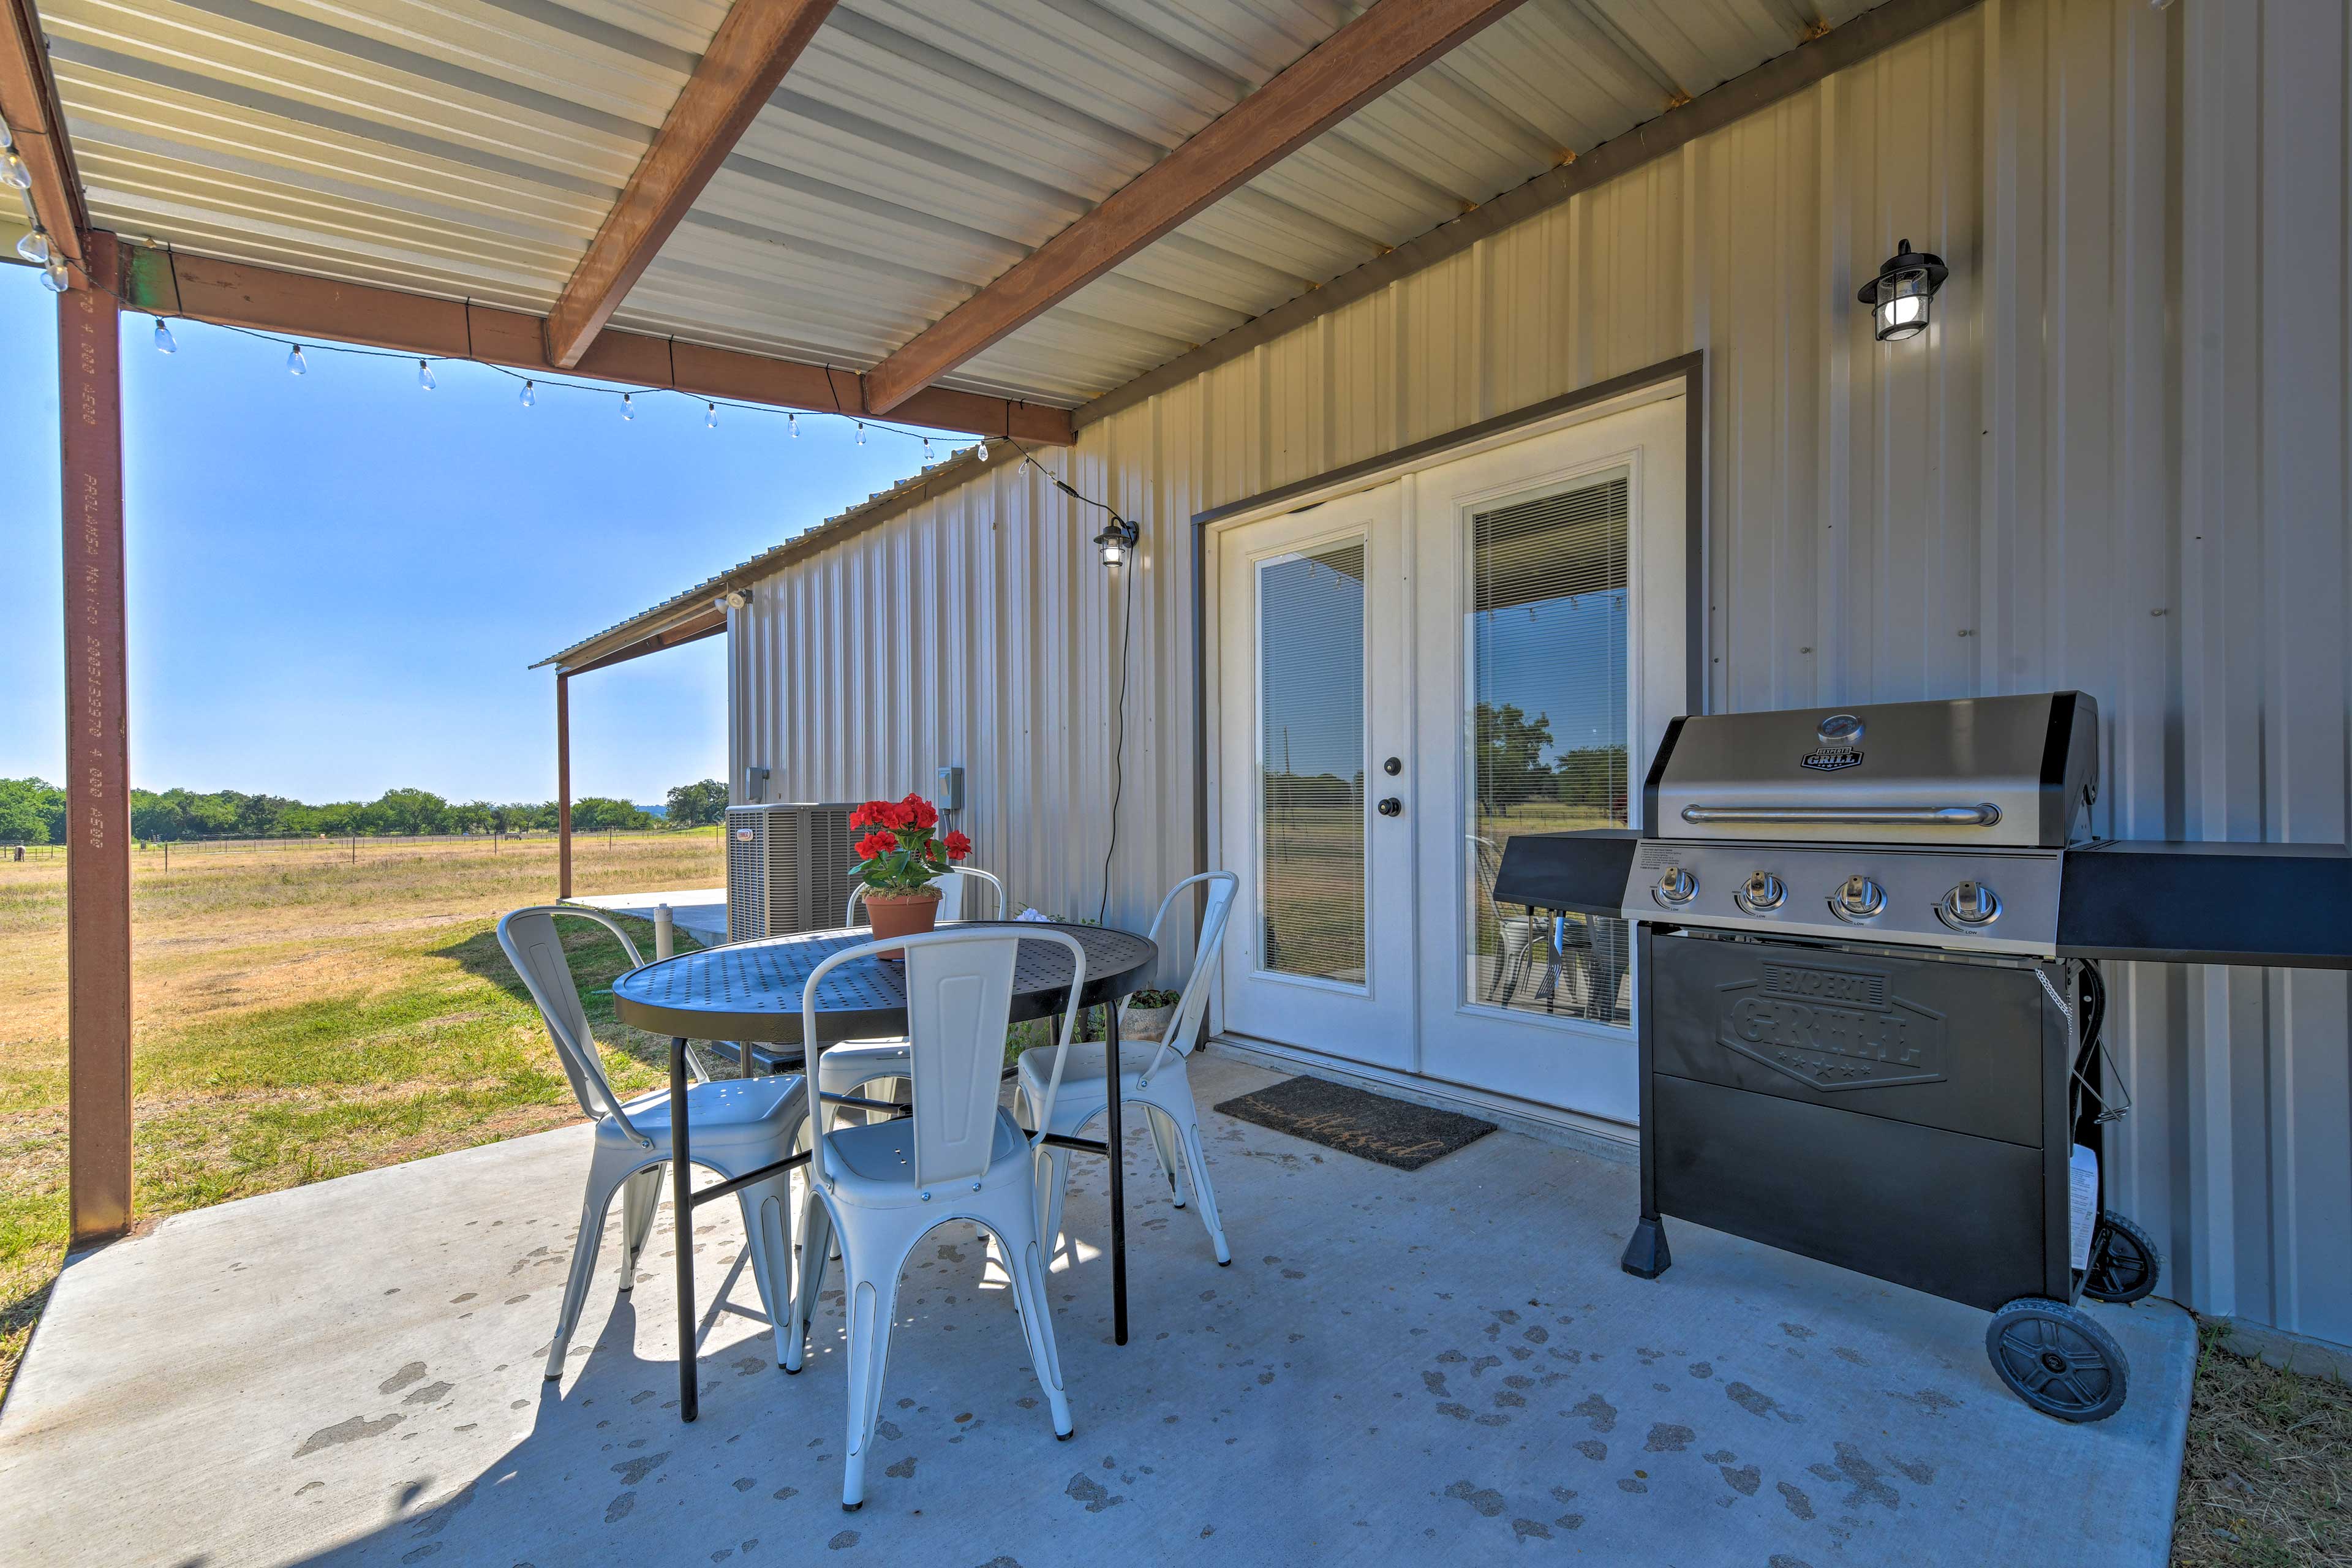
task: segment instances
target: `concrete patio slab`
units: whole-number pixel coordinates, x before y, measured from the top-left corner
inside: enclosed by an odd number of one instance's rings
[[[701,1357],[702,1420],[677,1422],[666,1215],[637,1289],[619,1295],[613,1238],[564,1381],[540,1377],[588,1152],[585,1130],[567,1130],[188,1214],[68,1267],[0,1418],[0,1561],[11,1564],[534,1564],[826,1562],[1047,1568],[1116,1561],[1291,1563],[1440,1556],[1449,1563],[1582,1562],[1826,1568],[1830,1563],[2158,1565],[2166,1558],[2195,1341],[2189,1317],[2166,1303],[2095,1310],[2132,1357],[2130,1404],[2108,1423],[2074,1427],[2034,1415],[1997,1384],[1981,1352],[1985,1315],[1685,1225],[1674,1228],[1675,1269],[1643,1283],[1614,1265],[1634,1206],[1633,1169],[1502,1132],[1408,1174],[1211,1114],[1207,1136],[1235,1263],[1218,1269],[1193,1216],[1172,1208],[1139,1136],[1130,1145],[1132,1343],[1110,1345],[1100,1170],[1081,1160],[1054,1305],[1077,1434],[1055,1443],[1001,1279],[967,1227],[937,1231],[908,1272],[866,1509],[838,1509],[844,1408],[837,1296],[802,1376],[779,1373],[760,1324],[722,1314]],[[1203,1104],[1276,1081],[1261,1068],[1209,1057],[1195,1063]],[[708,1291],[739,1248],[732,1205],[713,1205],[699,1233]]]

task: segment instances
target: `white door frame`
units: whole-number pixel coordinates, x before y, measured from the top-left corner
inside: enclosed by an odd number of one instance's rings
[[[1704,508],[1706,391],[1704,352],[1694,352],[1624,375],[1194,515],[1192,521],[1194,718],[1194,859],[1199,869],[1212,866],[1212,847],[1223,842],[1222,774],[1214,739],[1220,734],[1222,676],[1218,656],[1219,536],[1231,529],[1404,478],[1417,471],[1680,394],[1685,398],[1685,578],[1686,647],[1684,712],[1705,712],[1709,621],[1704,593],[1707,562]],[[1213,998],[1208,1027],[1221,1033],[1224,1024],[1218,1001]],[[1563,1122],[1585,1121],[1572,1113],[1560,1113]]]

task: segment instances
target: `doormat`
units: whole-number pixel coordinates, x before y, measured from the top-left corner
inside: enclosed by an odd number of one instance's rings
[[[1496,1131],[1495,1124],[1475,1118],[1387,1097],[1328,1080],[1301,1076],[1215,1105],[1219,1112],[1397,1169],[1412,1172]]]

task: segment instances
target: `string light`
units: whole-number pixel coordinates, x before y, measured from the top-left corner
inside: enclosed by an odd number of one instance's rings
[[[286,347],[288,374],[298,376],[308,374],[307,346],[320,346],[328,352],[373,358],[411,358],[401,352],[335,344],[308,345],[256,330],[222,323],[225,330]],[[1036,468],[1052,485],[1080,503],[1111,512],[1107,504],[1083,495],[1045,468],[1018,442],[1007,437],[982,437],[967,451],[982,462],[989,461],[1000,441],[1011,441],[1024,461]],[[50,256],[43,270],[44,285],[63,293],[71,287],[71,275],[63,258],[49,251],[47,236],[36,227],[18,242],[18,250],[29,260],[37,249]],[[517,399],[523,407],[537,406],[537,378],[493,363],[468,361],[520,383]],[[620,397],[624,420],[635,419],[635,391],[558,380],[558,388]],[[921,442],[927,468],[936,454],[933,436],[885,422],[877,428]],[[154,316],[154,339],[159,353],[175,353],[178,346],[163,317]],[[419,387],[429,392],[437,388],[430,356],[416,357]],[[1110,512],[1129,552],[1135,542],[1134,526]],[[718,399],[704,398],[707,428],[717,429]],[[797,410],[785,410],[789,437],[797,439],[800,434]],[[856,447],[867,446],[866,419],[854,419]],[[772,406],[730,401],[728,406],[771,414]],[[835,416],[850,419],[845,409]]]
[[[70,281],[67,267],[62,258],[52,256],[41,273],[43,286],[54,293],[64,294],[69,289]]]
[[[48,237],[45,231],[37,226],[30,229],[16,241],[16,249],[20,258],[30,264],[38,267],[47,265],[51,254]]]
[[[31,171],[19,153],[11,146],[0,154],[0,179],[5,179],[6,184],[20,190],[28,189],[32,182]]]

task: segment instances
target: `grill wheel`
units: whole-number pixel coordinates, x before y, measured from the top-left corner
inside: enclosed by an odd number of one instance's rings
[[[2113,1210],[2101,1210],[2081,1289],[2084,1294],[2102,1302],[2126,1304],[2144,1299],[2156,1288],[2163,1260],[2150,1236],[2142,1227]]]
[[[2025,1296],[2010,1301],[1996,1311],[1986,1333],[1987,1352],[1997,1373],[2017,1396],[2034,1409],[2067,1422],[2084,1423],[2105,1419],[2123,1405],[2127,1392],[2128,1364],[2125,1353],[2105,1329],[2075,1307],[2049,1299]]]

